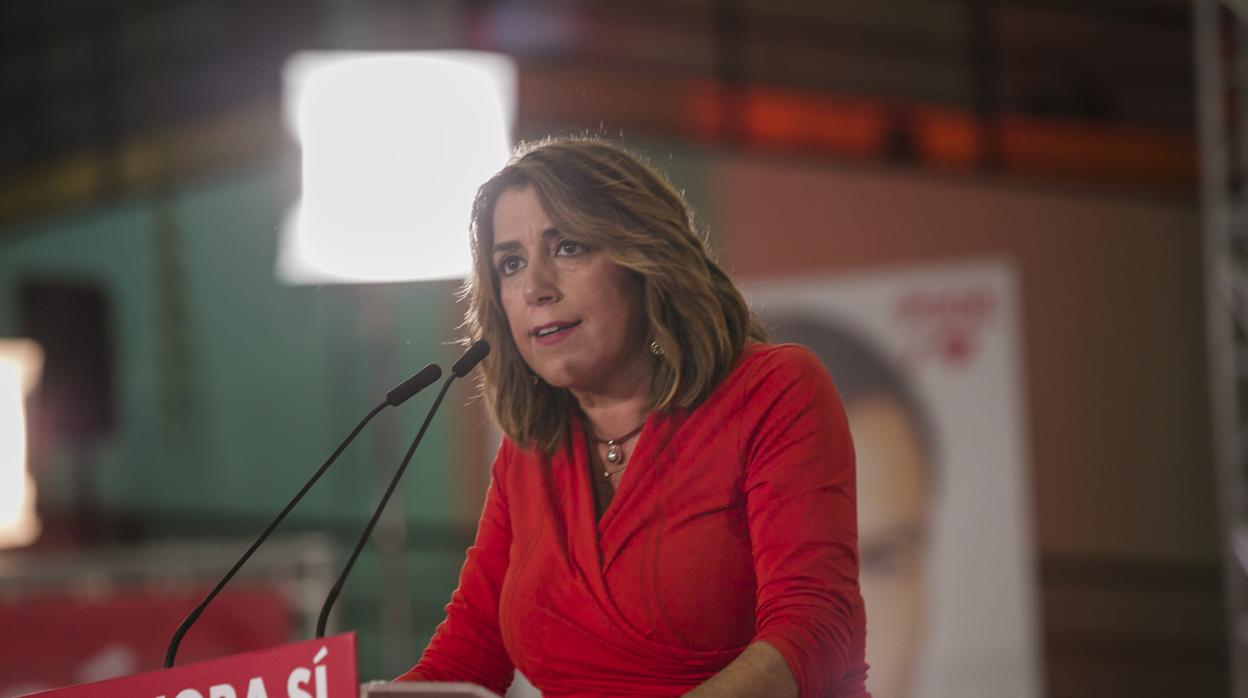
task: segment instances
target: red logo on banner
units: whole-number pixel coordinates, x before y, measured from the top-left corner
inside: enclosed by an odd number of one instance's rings
[[[910,327],[910,339],[904,357],[916,365],[928,359],[936,359],[948,365],[959,366],[969,364],[979,351],[977,342],[980,329],[995,315],[995,302],[990,291],[982,288],[966,288],[908,292],[899,298],[894,307],[894,315]]]
[[[359,692],[354,632],[334,637],[291,644],[153,672],[39,693],[32,698],[355,698]]]

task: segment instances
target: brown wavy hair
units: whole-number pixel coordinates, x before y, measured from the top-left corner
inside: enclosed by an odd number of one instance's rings
[[[468,343],[484,337],[494,349],[482,366],[482,392],[502,431],[520,446],[553,454],[565,437],[568,422],[577,407],[570,393],[537,380],[515,346],[500,300],[498,277],[492,261],[494,207],[500,195],[507,189],[533,187],[553,226],[608,256],[611,261],[636,275],[641,283],[648,340],[656,340],[664,353],[655,357],[649,408],[660,411],[696,407],[726,375],[748,340],[764,341],[767,335],[734,284],[711,257],[705,240],[694,231],[692,214],[680,193],[642,158],[619,145],[597,138],[550,138],[518,146],[507,166],[480,187],[472,207],[470,230],[474,266],[461,294],[470,301],[465,320]]]

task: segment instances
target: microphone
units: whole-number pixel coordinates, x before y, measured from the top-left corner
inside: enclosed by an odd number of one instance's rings
[[[488,342],[484,340],[478,340],[472,344],[458,360],[451,366],[451,371],[456,378],[462,378],[476,366],[490,352],[491,348]]]
[[[385,405],[397,407],[420,391],[427,387],[441,377],[441,369],[435,364],[429,364],[386,394]]]
[[[435,382],[441,376],[442,370],[435,364],[429,364],[388,393],[386,399],[371,410],[305,484],[251,546],[204,599],[186,618],[174,633],[167,651],[164,668],[172,668],[182,638],[212,601],[294,507],[320,478],[374,416],[388,406],[398,406],[421,390]]]
[[[475,367],[490,351],[490,345],[484,340],[478,340],[453,364],[450,375],[445,381],[418,432],[365,528],[339,577],[329,592],[320,612],[317,625],[316,638],[321,640],[324,636],[329,614],[351,570],[382,514],[405,471],[416,449],[423,437],[451,384],[457,378],[463,377]]]

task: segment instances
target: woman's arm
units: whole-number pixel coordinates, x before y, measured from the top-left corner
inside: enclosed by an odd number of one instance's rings
[[[460,576],[459,584],[446,608],[447,617],[439,626],[417,665],[395,680],[406,681],[466,681],[478,684],[500,694],[505,693],[513,675],[513,667],[502,643],[499,627],[498,606],[502,583],[507,570],[511,535],[510,521],[502,476],[506,445],[494,463],[493,474],[474,545],[469,548]]]
[[[765,641],[758,641],[748,646],[740,655],[721,671],[689,693],[684,695],[688,698],[729,698],[759,696],[763,695],[776,698],[797,698],[798,687],[782,655],[770,644]]]
[[[756,582],[754,648],[765,642],[770,650],[781,657],[800,695],[822,696],[834,690],[851,674],[863,670],[861,655],[865,630],[858,580],[857,527],[853,449],[846,416],[830,377],[816,356],[802,347],[779,347],[761,364],[752,393],[745,397],[747,419],[739,433],[746,470],[743,484]]]

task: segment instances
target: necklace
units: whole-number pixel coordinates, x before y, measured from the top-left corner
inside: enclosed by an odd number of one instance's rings
[[[599,439],[595,433],[591,439],[596,443],[605,443],[608,447],[606,459],[610,464],[615,465],[624,461],[625,455],[622,444],[638,434],[643,429],[645,422],[643,422],[623,436],[612,439]],[[626,463],[615,470],[604,469],[603,474],[604,479],[609,479],[611,475],[621,472],[628,467]]]

